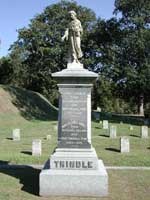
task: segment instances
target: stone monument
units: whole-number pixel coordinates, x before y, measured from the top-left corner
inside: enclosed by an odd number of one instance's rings
[[[40,175],[40,196],[60,196],[64,195],[69,196],[106,196],[108,193],[108,176],[102,160],[98,160],[96,152],[91,143],[91,94],[92,82],[97,78],[97,74],[84,69],[82,64],[79,62],[79,58],[83,55],[80,47],[80,37],[82,33],[82,27],[80,21],[76,18],[76,14],[73,10],[69,12],[71,21],[62,39],[62,40],[66,39],[69,40],[69,49],[67,69],[57,72],[51,75],[58,81],[58,86],[60,95],[59,100],[58,134],[58,143],[54,153],[50,157]]]
[[[40,139],[34,139],[32,142],[32,155],[35,156],[41,156],[42,154],[42,143]]]
[[[13,141],[20,141],[20,129],[18,127],[17,129],[13,129],[12,137]]]
[[[129,138],[125,136],[122,136],[120,139],[120,152],[123,153],[129,153],[130,151],[130,147]]]
[[[109,125],[108,120],[103,120],[103,129],[108,129],[109,127]]]
[[[110,138],[116,138],[117,136],[117,127],[112,125],[111,125],[109,130],[109,134]]]
[[[148,138],[148,126],[145,126],[145,125],[141,127],[141,138]]]

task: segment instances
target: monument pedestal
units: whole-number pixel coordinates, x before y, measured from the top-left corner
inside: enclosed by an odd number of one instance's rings
[[[45,197],[50,196],[91,196],[96,197],[100,196],[100,197],[108,195],[108,176],[102,160],[98,160],[98,168],[94,170],[90,170],[86,169],[83,170],[79,169],[74,170],[74,169],[70,170],[62,169],[56,170],[58,169],[43,169],[41,173],[40,174],[40,195]]]
[[[91,94],[92,82],[98,75],[85,69],[83,69],[82,65],[79,66],[69,65],[67,69],[61,71],[53,74],[53,77],[57,78],[60,96],[59,99],[59,108],[58,131],[58,146],[55,151],[51,156],[44,168],[40,174],[40,196],[59,196],[63,195],[70,196],[106,196],[108,193],[108,176],[102,160],[98,160],[98,158],[94,148],[92,148],[91,141]]]

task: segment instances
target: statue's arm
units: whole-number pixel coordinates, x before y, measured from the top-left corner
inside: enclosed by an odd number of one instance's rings
[[[68,40],[69,30],[68,28],[67,28],[62,38],[62,41],[66,40],[64,39]]]

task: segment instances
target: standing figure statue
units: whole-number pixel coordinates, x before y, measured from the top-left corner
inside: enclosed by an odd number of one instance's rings
[[[76,12],[74,11],[69,11],[69,16],[71,20],[71,21],[68,26],[68,27],[65,32],[64,36],[62,37],[62,41],[67,40],[69,44],[68,53],[68,63],[74,63],[72,62],[79,63],[80,65],[79,59],[83,56],[81,48],[81,36],[83,32],[82,25],[81,27],[81,22],[77,19]]]

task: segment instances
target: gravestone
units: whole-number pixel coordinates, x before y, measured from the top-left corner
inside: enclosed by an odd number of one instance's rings
[[[133,130],[133,126],[130,126],[129,129],[131,132]]]
[[[130,147],[129,138],[125,136],[124,136],[120,138],[120,152],[123,153],[129,153],[130,151]]]
[[[71,196],[106,196],[108,193],[108,176],[102,160],[98,160],[98,158],[95,150],[91,144],[91,94],[92,82],[98,75],[85,69],[81,66],[76,64],[71,64],[73,65],[68,65],[67,69],[61,71],[53,74],[53,78],[54,76],[58,82],[59,92],[60,93],[59,100],[58,134],[58,138],[57,147],[54,153],[50,157],[50,162],[49,160],[40,174],[40,196],[46,196],[55,195],[60,196],[64,195]]]
[[[117,136],[117,127],[115,126],[110,126],[109,133],[110,138],[116,138]]]
[[[58,132],[56,131],[58,131],[58,126],[56,124],[54,127],[54,131]]]
[[[109,128],[109,124],[107,120],[103,120],[103,129],[108,129]]]
[[[101,112],[101,108],[99,107],[97,107],[97,111],[100,112]]]
[[[141,138],[148,138],[148,127],[146,126],[142,126],[141,129]]]
[[[14,129],[12,135],[13,141],[20,141],[20,129]]]
[[[34,139],[32,142],[32,155],[35,156],[41,156],[42,152],[42,144],[40,139]]]
[[[52,136],[51,135],[47,135],[46,138],[46,140],[51,140]]]

